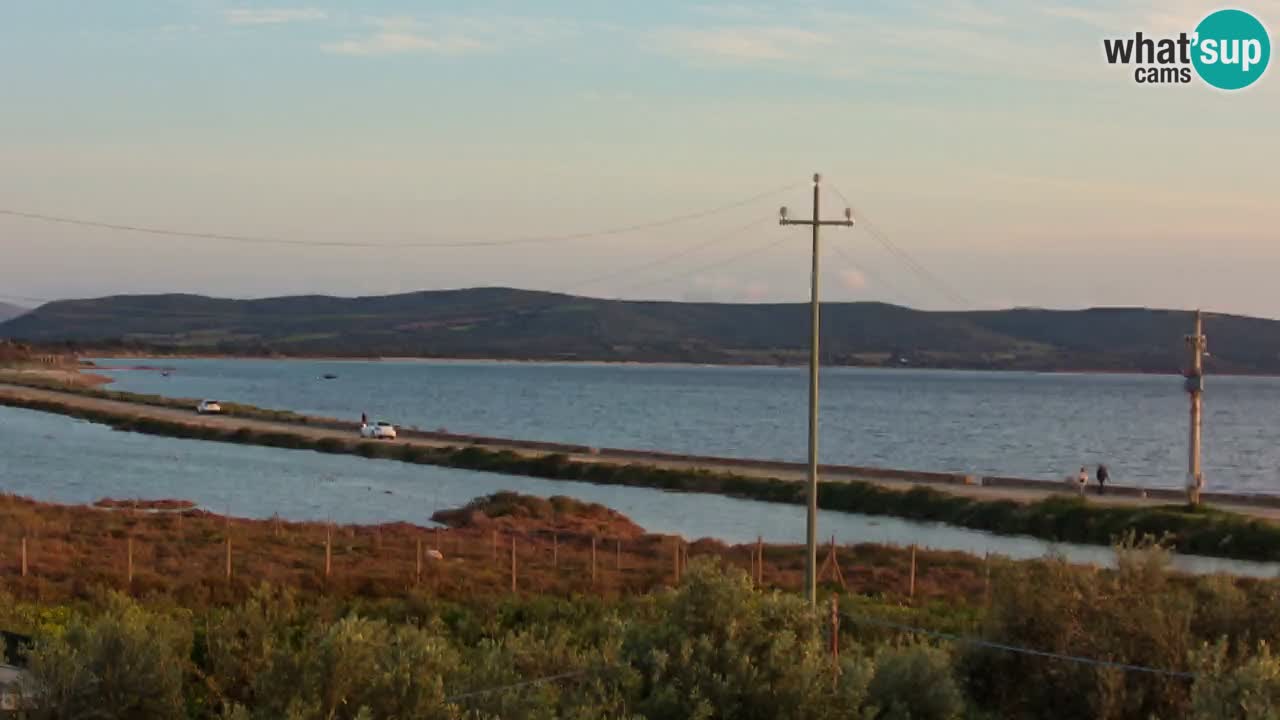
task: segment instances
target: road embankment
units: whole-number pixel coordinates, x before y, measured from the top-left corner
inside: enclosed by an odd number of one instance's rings
[[[88,389],[65,390],[0,383],[0,404],[72,416],[124,430],[164,436],[334,453],[542,478],[715,494],[768,502],[803,504],[805,467],[799,463],[709,457],[408,430],[392,442],[360,439],[356,423],[234,405],[233,415],[197,416],[185,400],[141,396],[131,401],[130,394]],[[1084,499],[1064,494],[1065,485],[1005,478],[990,478],[833,465],[823,467],[822,509],[940,522],[1003,534],[1023,534],[1058,542],[1108,544],[1128,533],[1164,536],[1178,552],[1263,561],[1280,560],[1280,526],[1266,520],[1278,514],[1273,499],[1208,496],[1213,510],[1169,504],[1177,498],[1118,488],[1103,497]]]

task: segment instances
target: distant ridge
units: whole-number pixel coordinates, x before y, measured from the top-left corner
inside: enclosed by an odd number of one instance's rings
[[[0,302],[0,322],[2,322],[26,313],[30,309],[7,303]]]
[[[0,325],[0,336],[48,344],[73,343],[100,351],[209,354],[462,357],[468,358],[665,362],[787,364],[803,362],[808,348],[808,312],[806,304],[746,304],[611,300],[506,288],[474,288],[350,298],[315,295],[238,300],[183,294],[121,296],[52,302]],[[871,302],[824,304],[823,362],[848,365],[1042,370],[1179,372],[1183,356],[1183,338],[1192,323],[1189,312],[1139,308],[930,312]],[[1214,372],[1280,373],[1280,321],[1213,314],[1207,321]]]

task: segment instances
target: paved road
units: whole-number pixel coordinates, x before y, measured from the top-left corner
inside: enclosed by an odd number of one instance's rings
[[[804,481],[808,475],[805,466],[797,463],[755,462],[726,458],[689,458],[661,453],[623,450],[591,449],[575,446],[434,433],[402,431],[400,439],[385,442],[429,448],[455,447],[470,444],[493,450],[506,450],[525,456],[539,456],[551,452],[562,452],[580,462],[619,464],[636,463],[671,469],[697,469],[760,477],[772,477],[792,481]],[[225,416],[199,415],[195,412],[92,397],[71,393],[0,383],[0,405],[9,400],[45,400],[80,408],[231,430],[246,428],[263,432],[290,432],[316,439],[330,438],[349,440],[358,436],[358,426],[326,418],[315,418],[316,424],[303,424]],[[909,478],[877,477],[874,470],[832,467],[822,473],[823,482],[863,481],[898,490],[907,490],[923,484],[945,492],[978,499],[1029,502],[1069,490],[1056,484],[1026,482],[1028,486],[1006,487],[962,484],[942,474],[914,474]],[[1216,500],[1215,507],[1263,518],[1280,520],[1280,507]],[[1170,499],[1110,494],[1099,497],[1091,494],[1089,500],[1109,505],[1150,506],[1169,504]]]

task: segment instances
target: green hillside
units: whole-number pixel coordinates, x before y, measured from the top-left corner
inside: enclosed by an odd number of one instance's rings
[[[731,304],[609,300],[503,288],[477,288],[358,298],[302,296],[246,300],[219,299],[193,295],[118,296],[50,303],[0,325],[0,336],[53,345],[68,342],[98,350],[119,349],[158,352],[365,356],[481,357],[489,358],[767,363],[801,362],[807,355],[809,309],[803,304]],[[1054,370],[1094,370],[1179,371],[1184,337],[1191,327],[1191,314],[1183,311],[1127,309],[925,312],[879,303],[825,303],[823,361],[834,364]],[[1280,321],[1214,314],[1207,325],[1215,372],[1280,372]]]

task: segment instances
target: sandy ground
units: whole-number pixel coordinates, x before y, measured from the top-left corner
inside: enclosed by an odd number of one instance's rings
[[[280,422],[223,416],[208,416],[186,411],[90,397],[68,393],[0,383],[0,405],[8,398],[44,399],[78,407],[181,422],[194,426],[205,426],[235,429],[245,427],[259,431],[281,431],[295,433],[316,439],[327,438],[350,439],[355,432]],[[992,487],[946,483],[930,483],[874,478],[843,472],[831,471],[821,475],[824,482],[862,481],[897,490],[907,490],[922,484],[944,492],[985,500],[1011,500],[1019,502],[1032,502],[1057,493],[1051,489]],[[583,462],[622,464],[636,463],[672,469],[698,469],[761,477],[772,477],[793,481],[806,480],[804,469],[753,468],[736,464],[717,464],[711,460],[694,462],[615,456],[606,451],[595,454],[572,455],[573,459]],[[1170,504],[1167,500],[1089,494],[1088,501],[1107,505],[1152,506]],[[1280,508],[1217,503],[1221,509],[1262,518],[1280,520]],[[71,371],[37,370],[41,377],[54,377],[69,383],[93,386],[101,383],[93,376]],[[391,442],[430,448],[457,446],[458,440],[407,439],[403,437]],[[486,441],[482,446],[490,450],[508,450],[525,456],[541,456],[545,451]]]

